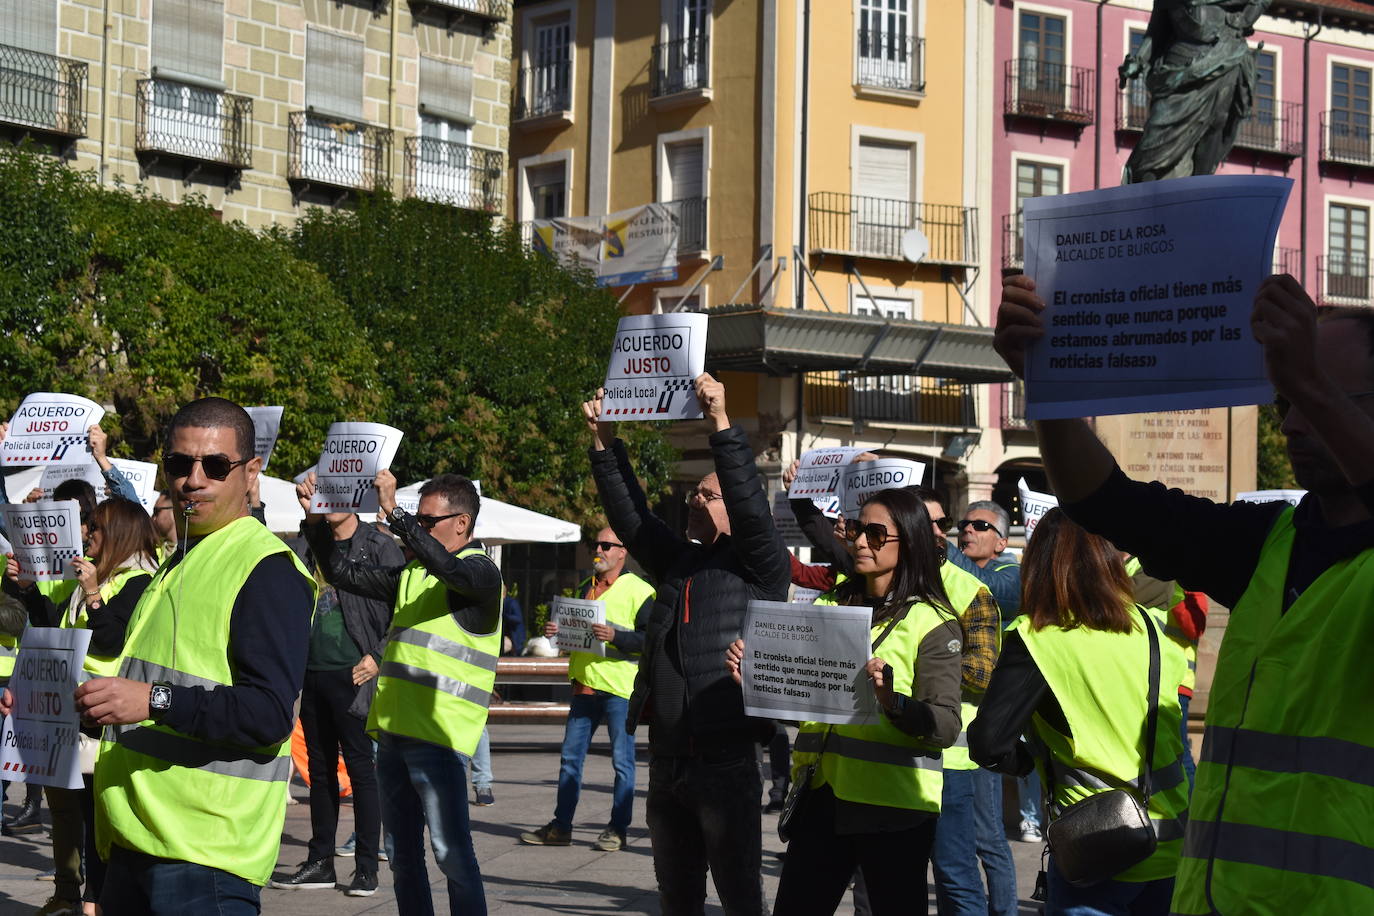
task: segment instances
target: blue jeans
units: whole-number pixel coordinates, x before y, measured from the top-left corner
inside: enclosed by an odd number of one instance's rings
[[[1068,883],[1058,871],[1051,855],[1048,872],[1046,916],[1168,916],[1175,878],[1167,878],[1144,882],[1107,881],[1088,887],[1076,887]]]
[[[592,737],[600,721],[604,718],[611,743],[614,774],[613,799],[609,826],[623,836],[628,829],[632,818],[635,783],[635,747],[633,735],[625,731],[629,700],[610,694],[598,693],[594,695],[573,694],[563,742],[554,822],[562,831],[570,830],[579,799],[584,763]]]
[[[1042,790],[1039,775],[1035,769],[1031,772],[1017,779],[1020,815],[1023,825],[1028,824],[1039,830],[1042,822],[1041,813],[1041,800]]]
[[[981,768],[973,772],[975,844],[986,877],[988,892],[987,916],[1017,916],[1018,902],[1014,863],[1003,825],[1002,806],[1003,776]]]
[[[493,780],[489,732],[484,728],[481,737],[472,757],[468,758],[470,765],[471,782],[474,789],[492,788]]]
[[[1195,783],[1196,764],[1192,754],[1188,730],[1188,713],[1191,697],[1180,692],[1179,697],[1182,714],[1181,729],[1183,744],[1183,766],[1188,780],[1190,797]]]
[[[938,916],[987,916],[988,904],[979,873],[976,853],[973,770],[944,769],[941,810],[935,826],[931,860],[935,883]]]
[[[261,888],[236,875],[203,865],[156,858],[114,844],[107,867],[100,902],[102,912],[108,916],[179,916],[190,913],[218,916],[256,916],[260,911]]]
[[[423,849],[424,829],[428,825],[434,860],[446,878],[450,909],[452,916],[485,916],[487,910],[482,881],[471,838],[467,797],[466,756],[447,748],[383,732],[379,740],[377,768],[387,846],[398,909],[407,916],[433,916],[434,912]]]

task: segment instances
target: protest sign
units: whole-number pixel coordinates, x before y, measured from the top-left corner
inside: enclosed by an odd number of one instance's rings
[[[840,501],[842,514],[847,518],[857,518],[862,505],[872,494],[885,489],[899,489],[904,487],[921,485],[926,467],[921,463],[905,459],[885,458],[847,465],[841,475]]]
[[[8,432],[0,448],[0,459],[5,467],[61,463],[82,464],[89,461],[88,442],[88,428],[101,422],[105,412],[101,406],[83,397],[61,393],[41,392],[27,395],[10,420]]]
[[[280,406],[257,406],[244,408],[252,419],[255,431],[255,455],[262,459],[262,471],[266,471],[278,436],[284,408]]]
[[[791,602],[806,605],[813,604],[822,594],[821,590],[806,588],[801,586],[793,585]]]
[[[94,488],[99,501],[104,501],[114,495],[95,461],[89,460],[83,464],[57,464],[45,466],[38,486],[49,496],[58,486],[67,481],[77,479],[84,480]],[[156,482],[157,464],[120,458],[112,458],[111,463],[132,485],[142,506],[151,514],[157,498]]]
[[[16,664],[8,684],[13,700],[13,711],[4,721],[0,747],[0,776],[7,780],[72,789],[81,788],[83,784],[79,751],[79,714],[72,697],[81,677],[82,668],[92,631],[86,628],[31,628],[24,631]]]
[[[672,420],[699,419],[703,414],[694,390],[694,381],[704,370],[708,315],[697,313],[672,313],[623,317],[619,320],[606,379],[600,420],[625,419]]]
[[[43,500],[32,503],[6,505],[1,509],[10,538],[13,555],[19,566],[19,578],[36,581],[50,581],[75,578],[69,562],[82,555],[82,544],[79,504],[74,500],[51,501]]]
[[[1268,489],[1264,490],[1241,492],[1237,494],[1236,500],[1257,503],[1263,503],[1279,501],[1284,501],[1296,506],[1306,494],[1307,490],[1295,489]]]
[[[156,503],[157,497],[156,481],[158,466],[153,463],[120,458],[114,458],[110,461],[131,483],[143,507],[151,514]]]
[[[1025,530],[1025,538],[1028,542],[1041,517],[1051,509],[1059,505],[1056,497],[1030,490],[1024,479],[1020,478],[1018,482],[1018,490]],[[1008,533],[1003,531],[1004,536]]]
[[[85,462],[78,464],[52,464],[44,466],[38,486],[49,497],[58,486],[70,480],[83,480],[92,486],[100,500],[107,498],[107,486],[98,466],[88,453]]]
[[[850,447],[834,447],[809,450],[801,455],[796,475],[788,492],[789,498],[810,498],[817,500],[838,492],[842,468],[865,449]]]
[[[376,473],[390,467],[403,435],[400,430],[382,424],[362,422],[336,422],[330,425],[316,470],[316,488],[309,512],[319,514],[335,512],[374,513],[379,509],[373,484]]]
[[[1269,401],[1273,392],[1265,376],[1261,351],[1248,328],[1252,302],[1260,282],[1270,273],[1274,241],[1292,180],[1273,176],[1198,176],[1026,200],[1024,208],[1025,269],[1047,306],[1041,316],[1046,334],[1028,350],[1025,372],[1029,420],[1252,404]]]
[[[836,606],[750,600],[742,630],[745,646],[741,675],[746,715],[750,716],[840,724],[862,724],[877,714],[874,696],[864,668],[871,652],[871,608]]]
[[[606,655],[605,642],[596,639],[592,630],[593,625],[605,623],[605,601],[572,598],[557,596],[550,599],[551,619],[559,627],[554,639],[554,646],[561,651],[577,651],[602,656]]]
[[[775,526],[783,540],[784,544],[789,547],[806,547],[811,545],[801,528],[791,508],[787,494],[780,490],[774,493],[772,509]]]

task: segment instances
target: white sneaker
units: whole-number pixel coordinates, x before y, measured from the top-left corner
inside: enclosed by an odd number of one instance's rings
[[[1022,821],[1020,827],[1020,841],[1027,843],[1037,843],[1042,841],[1043,837],[1039,827],[1027,821]]]

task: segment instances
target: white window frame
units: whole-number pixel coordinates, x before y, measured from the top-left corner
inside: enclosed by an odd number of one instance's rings
[[[420,141],[414,167],[416,195],[427,200],[443,202],[460,202],[472,199],[475,190],[479,190],[478,196],[484,196],[486,183],[469,169],[457,170],[451,163],[427,158],[427,149],[423,141],[427,138],[471,148],[471,125],[443,116],[418,112],[416,134]],[[425,134],[425,121],[435,122],[441,129],[440,135],[430,137]],[[451,136],[456,128],[464,137],[459,141]]]
[[[859,35],[863,0],[852,0],[852,18],[851,22],[852,42],[852,83],[856,86],[860,86],[860,48]],[[926,36],[926,18],[928,6],[938,0],[909,0],[916,5],[914,20],[914,29],[910,36],[915,40]]]
[[[703,247],[695,251],[679,250],[679,257],[710,250],[710,214],[709,210],[711,163],[711,127],[707,126],[659,134],[656,138],[655,155],[655,201],[666,202],[672,199],[668,197],[669,172],[667,147],[681,143],[700,142],[702,149],[701,197],[706,203],[704,212],[706,223],[703,229]]]
[[[1367,232],[1365,261],[1369,267],[1374,267],[1374,200],[1349,196],[1328,194],[1323,196],[1322,207],[1322,223],[1323,233],[1321,255],[1323,262],[1328,265],[1326,279],[1329,283],[1330,270],[1329,263],[1331,248],[1331,228],[1330,211],[1332,204],[1365,209],[1370,215]],[[1363,300],[1350,299],[1344,300],[1340,297],[1331,297],[1324,288],[1317,292],[1321,298],[1329,301],[1347,301],[1353,304],[1364,304]],[[1371,270],[1371,283],[1374,283],[1374,270]]]
[[[1054,6],[1017,0],[1013,5],[1011,59],[1021,61],[1020,22],[1021,12],[1026,12],[1057,17],[1065,20],[1065,31],[1064,66],[1066,70],[1062,94],[1061,103],[1066,105],[1071,87],[1071,75],[1068,69],[1073,66],[1074,54],[1074,22],[1073,11],[1066,7]],[[1012,80],[1012,92],[1019,93],[1019,80]],[[1129,47],[1129,36],[1127,36],[1127,47]]]
[[[521,23],[521,52],[519,66],[527,70],[533,66],[533,49],[535,32],[539,24],[562,16],[566,18],[569,30],[568,115],[572,119],[577,102],[576,81],[578,62],[578,42],[577,3],[573,0],[554,0],[554,2],[523,8]],[[521,86],[520,91],[525,91],[526,87]]]
[[[871,302],[870,292],[872,297],[904,301],[909,304],[909,320],[924,320],[922,290],[913,286],[904,288],[867,284],[867,291],[857,283],[851,283],[847,286],[849,315],[858,315],[856,308],[859,298]],[[853,379],[848,384],[856,391],[883,391],[900,396],[908,396],[916,390],[915,378],[910,375],[892,374],[888,375],[869,376]]]
[[[534,219],[534,202],[528,176],[531,169],[558,163],[564,164],[566,213],[570,217],[573,212],[574,175],[574,151],[570,149],[557,151],[521,158],[517,165],[518,222],[524,223]]]
[[[1009,180],[1007,206],[1007,212],[1013,219],[1017,215],[1017,203],[1018,165],[1024,162],[1061,168],[1062,193],[1072,193],[1071,174],[1071,162],[1070,158],[1012,151],[1009,164]]]
[[[661,314],[665,312],[664,300],[675,298],[680,300],[690,292],[697,299],[699,304],[709,304],[710,300],[709,295],[710,284],[704,282],[693,291],[693,285],[665,287],[658,287],[653,290],[653,314]]]

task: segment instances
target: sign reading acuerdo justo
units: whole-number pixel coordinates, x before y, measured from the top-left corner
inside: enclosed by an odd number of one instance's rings
[[[602,419],[640,419],[663,420],[696,419],[702,416],[699,402],[694,395],[694,381],[704,370],[707,316],[699,313],[674,313],[658,315],[628,316],[620,320],[613,346],[604,388]]]
[[[70,463],[81,464],[89,460],[87,449],[89,427],[99,423],[104,415],[104,409],[94,402],[80,396],[48,392],[38,392],[26,396],[11,418],[6,438],[0,446],[0,453],[6,466]]]
[[[70,570],[69,563],[80,556],[82,547],[79,509],[76,500],[65,500],[5,505],[2,510],[21,580],[50,581],[74,577]]]

